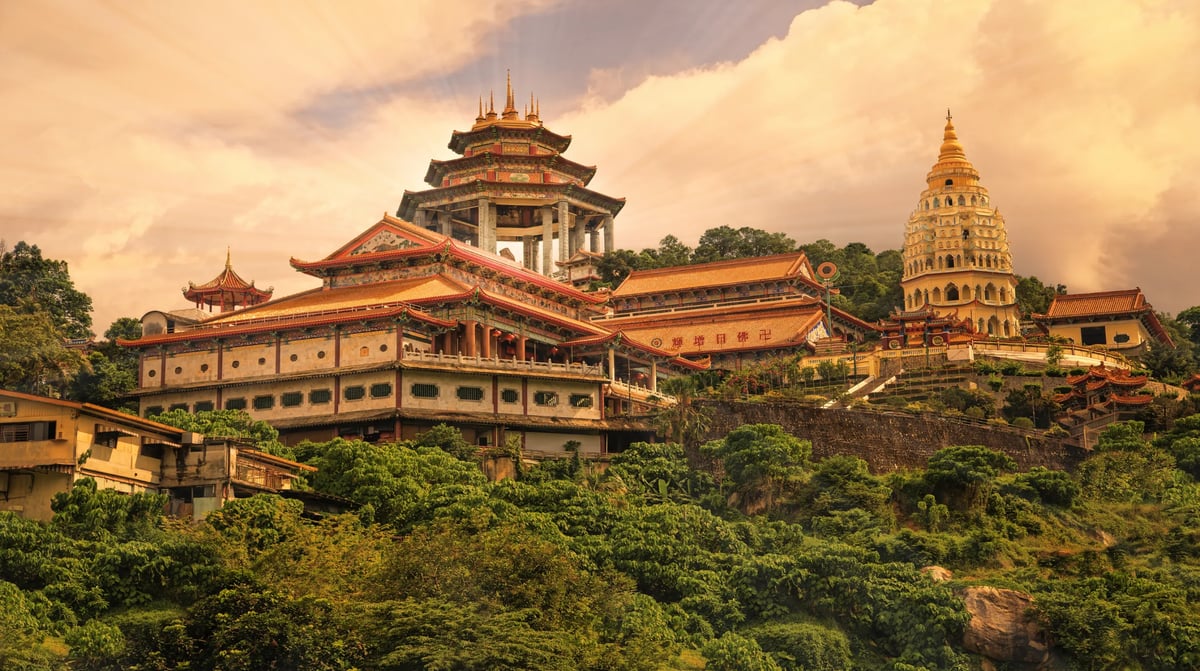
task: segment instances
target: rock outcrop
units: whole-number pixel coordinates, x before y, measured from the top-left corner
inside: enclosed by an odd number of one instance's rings
[[[1031,664],[1040,664],[1046,661],[1049,655],[1049,645],[1046,631],[1039,625],[1030,613],[1033,600],[1030,595],[1012,590],[983,586],[966,588],[962,594],[971,618],[964,631],[964,646],[966,650],[997,661]]]

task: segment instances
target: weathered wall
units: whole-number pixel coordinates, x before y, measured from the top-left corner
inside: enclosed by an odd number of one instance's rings
[[[957,421],[930,414],[913,415],[905,413],[861,410],[825,409],[785,402],[702,402],[712,419],[707,439],[717,439],[743,424],[765,423],[781,425],[788,433],[812,442],[814,458],[843,454],[861,457],[875,473],[924,467],[929,457],[940,448],[957,445],[982,445],[1006,454],[1015,460],[1022,471],[1037,466],[1070,471],[1087,455],[1086,451],[1060,440],[1017,429]]]

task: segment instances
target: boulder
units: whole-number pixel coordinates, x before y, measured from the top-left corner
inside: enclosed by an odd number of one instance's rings
[[[1030,611],[1033,601],[1030,595],[1013,590],[982,586],[966,588],[963,592],[964,603],[971,616],[964,633],[964,646],[966,650],[997,661],[1031,664],[1041,664],[1047,660],[1049,653],[1048,633],[1036,622]]]
[[[920,572],[926,575],[934,582],[943,582],[951,580],[953,576],[952,571],[940,566],[932,565],[930,566],[926,566],[920,569]]]

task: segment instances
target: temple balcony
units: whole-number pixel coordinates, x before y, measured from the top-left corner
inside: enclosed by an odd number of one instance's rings
[[[603,379],[605,374],[601,364],[573,363],[569,362],[563,363],[544,361],[521,360],[510,358],[489,358],[460,354],[427,352],[418,350],[406,351],[401,362],[405,367],[414,367],[457,370],[507,371],[537,373],[555,376],[564,376]]]
[[[608,383],[607,397],[665,407],[675,406],[679,402],[676,397],[635,384],[630,384],[621,380],[613,380]]]

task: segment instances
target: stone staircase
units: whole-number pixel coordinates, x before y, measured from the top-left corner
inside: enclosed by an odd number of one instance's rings
[[[965,388],[976,376],[974,369],[970,366],[952,364],[939,368],[903,370],[879,387],[865,394],[872,403],[886,403],[888,399],[899,398],[907,402],[926,401],[936,396],[944,389],[951,387]]]

